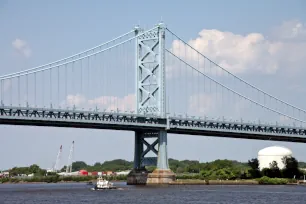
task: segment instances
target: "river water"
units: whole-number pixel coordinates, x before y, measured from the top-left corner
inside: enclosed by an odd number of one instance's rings
[[[167,187],[133,186],[126,186],[125,183],[115,183],[116,186],[124,188],[121,190],[97,191],[91,191],[89,186],[83,183],[73,184],[64,183],[60,184],[8,184],[0,185],[0,204],[80,204],[87,203],[91,204],[106,203],[116,203],[114,204],[126,203],[139,204],[137,203],[152,204],[160,203],[173,204],[202,203],[217,204],[306,204],[306,186],[217,186],[204,185],[200,186],[171,186]]]

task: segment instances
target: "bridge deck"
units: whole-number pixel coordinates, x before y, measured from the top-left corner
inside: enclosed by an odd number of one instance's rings
[[[168,133],[192,135],[209,136],[235,138],[281,141],[306,143],[306,129],[295,127],[276,126],[245,123],[222,121],[212,120],[171,117],[167,119],[154,116],[144,115],[139,115],[131,113],[122,113],[89,111],[71,110],[21,107],[6,107],[2,106],[0,109],[0,124],[13,125],[44,126],[80,128],[102,129],[125,130],[131,131],[140,130],[156,130],[167,129]]]

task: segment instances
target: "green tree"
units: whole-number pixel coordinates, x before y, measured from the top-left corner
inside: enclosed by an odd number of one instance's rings
[[[40,167],[38,165],[34,164],[29,167],[29,171],[30,173],[34,173],[35,174],[40,172]]]
[[[293,178],[295,175],[297,179],[300,175],[300,172],[298,166],[298,161],[293,157],[284,157],[283,159],[282,157],[282,162],[283,162],[285,166],[283,170],[283,174],[285,178]]]
[[[87,168],[87,164],[85,162],[81,161],[75,161],[77,162],[73,162],[72,165],[72,171],[78,171],[82,169],[86,169]]]
[[[63,172],[67,172],[66,171],[67,166],[66,165],[59,171]]]
[[[176,172],[177,173],[183,173],[184,172],[184,168],[180,167],[177,167]]]
[[[262,175],[268,177],[272,176],[271,175],[271,169],[269,168],[263,168],[261,171]]]
[[[299,169],[300,168],[306,168],[306,162],[298,162]]]
[[[98,167],[102,165],[100,162],[97,162],[93,165],[96,167]]]
[[[259,164],[259,160],[256,158],[252,158],[254,159],[248,160],[248,165],[251,169],[250,168],[249,172],[252,178],[258,178],[262,175],[260,175]]]
[[[281,172],[276,161],[274,161],[270,163],[270,169],[269,173],[270,173],[269,177],[272,178],[281,178]]]

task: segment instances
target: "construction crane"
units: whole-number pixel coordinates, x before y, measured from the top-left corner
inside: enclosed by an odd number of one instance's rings
[[[62,146],[61,144],[59,151],[57,155],[56,161],[53,168],[53,171],[56,172],[60,170],[59,168],[62,152]]]
[[[69,155],[68,159],[68,163],[66,169],[66,173],[71,173],[72,171],[72,163],[73,159],[74,147],[74,140],[72,143],[72,146],[71,146]]]

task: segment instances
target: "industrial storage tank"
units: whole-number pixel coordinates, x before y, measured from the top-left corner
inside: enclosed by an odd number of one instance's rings
[[[270,163],[273,163],[271,162],[276,161],[278,165],[279,168],[282,169],[284,168],[284,163],[283,165],[282,158],[284,157],[288,157],[292,156],[292,154],[291,150],[285,147],[277,146],[273,146],[262,149],[258,153],[259,167],[261,171],[264,168],[270,168]]]

